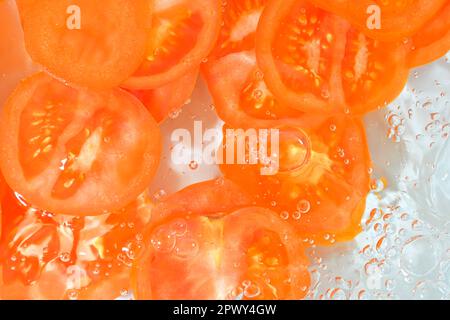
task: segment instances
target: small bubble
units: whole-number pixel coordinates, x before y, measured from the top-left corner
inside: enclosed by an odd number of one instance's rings
[[[311,208],[310,202],[309,201],[304,199],[305,200],[300,200],[297,204],[297,209],[301,214],[305,214],[309,212]]]
[[[282,211],[280,214],[280,218],[283,220],[288,220],[289,218],[289,212],[285,211]]]
[[[153,234],[151,239],[151,243],[153,246],[157,251],[166,252],[171,252],[175,246],[176,242],[176,238],[173,233],[172,233],[168,230],[167,226],[165,226],[158,228]]]
[[[189,168],[192,170],[196,170],[198,167],[198,163],[194,160],[192,160],[189,164]]]

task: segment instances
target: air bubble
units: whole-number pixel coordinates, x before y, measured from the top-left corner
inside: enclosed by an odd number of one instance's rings
[[[163,226],[156,230],[153,234],[151,239],[151,243],[153,246],[157,251],[166,252],[170,252],[174,249],[176,242],[176,238],[172,232],[166,227],[168,226]]]
[[[417,236],[408,240],[403,247],[401,253],[401,268],[413,276],[424,276],[432,272],[437,266],[439,262],[441,254],[438,249],[436,243],[431,238],[422,236]]]
[[[305,214],[309,212],[311,208],[311,205],[309,201],[304,199],[305,200],[300,200],[297,204],[297,209],[301,214]]]

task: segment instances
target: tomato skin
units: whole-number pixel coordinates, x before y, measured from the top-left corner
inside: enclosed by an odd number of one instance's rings
[[[408,57],[408,63],[411,68],[423,65],[431,62],[445,55],[450,49],[450,1],[447,1],[444,7],[437,13],[435,17],[428,22],[422,29],[412,36],[411,41],[411,48]]]
[[[256,52],[258,64],[263,73],[266,84],[277,99],[283,104],[302,111],[317,114],[363,114],[386,105],[399,95],[407,81],[408,71],[406,64],[406,50],[402,43],[394,43],[382,42],[368,38],[343,19],[302,0],[271,0],[265,9],[258,25]],[[304,17],[313,19],[311,24],[320,24],[320,27],[313,28],[299,20],[295,20],[294,12],[301,12],[305,10]],[[307,44],[302,43],[305,37]],[[311,27],[312,33],[307,32]],[[288,46],[287,41],[291,41]]]
[[[261,175],[261,165],[222,164],[220,168],[226,178],[231,180],[253,195],[258,206],[269,207],[283,216],[295,229],[299,236],[320,245],[329,245],[337,241],[347,241],[352,239],[361,231],[360,221],[365,209],[365,200],[370,188],[370,172],[371,163],[363,123],[357,118],[346,116],[337,116],[328,118],[320,117],[324,120],[319,123],[312,122],[298,126],[279,124],[280,139],[278,155],[280,154],[278,172],[274,175]],[[224,130],[229,129],[225,125]]]
[[[150,38],[147,51],[152,50],[146,54],[152,59],[146,58],[136,72],[122,84],[122,87],[133,90],[150,90],[170,84],[196,69],[197,69],[213,48],[219,34],[221,17],[221,12],[222,6],[220,0],[207,0],[191,1],[183,0],[171,5],[167,8],[164,1],[159,4],[164,8],[155,8],[153,20],[154,24]],[[188,15],[198,15],[201,19],[201,29],[197,34],[192,35],[198,31],[188,30],[184,36],[182,35],[173,41],[178,44],[178,48],[193,46],[189,51],[176,58],[159,58],[157,51],[177,55],[171,49],[175,50],[177,48],[167,48],[164,43],[157,43],[155,48],[151,42],[165,36],[170,40],[171,35],[162,35],[157,32],[166,32],[172,28],[177,22],[173,16],[178,16],[180,11],[188,12]],[[159,21],[161,21],[160,27],[154,25]],[[172,42],[168,41],[170,46],[174,46]],[[158,63],[166,66],[158,66]],[[157,30],[162,27],[163,31]],[[189,39],[194,36],[195,40]],[[150,63],[150,67],[145,65]]]
[[[232,210],[236,210],[243,207],[251,205],[254,199],[242,188],[230,180],[222,178],[210,180],[191,185],[169,196],[159,203],[157,203],[153,211],[152,222],[154,224],[178,214],[187,215],[185,214],[204,215],[214,217],[218,217]]]
[[[279,219],[275,213],[263,208],[247,207],[230,213],[220,218],[213,218],[199,215],[185,216],[174,216],[162,224],[149,229],[146,253],[135,263],[133,273],[136,298],[141,300],[150,299],[187,299],[191,300],[220,299],[300,299],[305,296],[310,284],[310,277],[307,270],[308,260],[304,254],[303,246],[288,225]],[[166,231],[170,233],[169,238],[175,242],[171,243],[161,233]],[[163,238],[164,244],[158,241]],[[163,277],[166,281],[158,281]]]
[[[163,122],[171,112],[175,112],[181,108],[190,98],[195,88],[198,77],[198,69],[185,75],[181,78],[161,87],[151,90],[140,90],[142,91],[133,90],[129,91],[138,98],[146,107],[150,112],[156,121],[159,123]]]
[[[141,233],[150,222],[152,205],[147,194],[143,194],[128,207],[97,217],[71,217],[53,214],[35,209],[26,204],[22,198],[8,190],[2,202],[2,208],[4,215],[3,236],[0,246],[2,250],[0,257],[0,299],[74,299],[85,300],[114,299],[129,290],[130,278],[130,268],[132,260],[139,256],[139,251],[142,245]],[[32,247],[36,250],[26,250]]]
[[[74,1],[64,0],[55,1],[51,0],[17,0],[22,23],[27,51],[34,61],[42,65],[55,75],[66,80],[79,85],[97,89],[104,89],[116,87],[130,76],[138,67],[144,57],[147,37],[150,29],[152,0],[138,0],[134,1],[114,0],[103,0],[101,4],[88,0],[78,0]],[[76,11],[69,10],[74,4],[80,9],[79,26],[74,28],[67,27]]]
[[[5,179],[12,188],[20,193],[34,206],[54,213],[73,215],[96,215],[123,207],[135,199],[149,184],[158,166],[161,149],[159,127],[139,101],[130,94],[120,89],[102,92],[71,88],[43,73],[38,73],[24,80],[13,93],[2,110],[0,134],[1,147],[0,152],[1,168]],[[65,122],[54,130],[62,130],[56,137],[65,134],[66,143],[60,146],[60,140],[56,140],[49,135],[53,147],[49,153],[33,153],[34,143],[31,138],[35,129],[46,132],[42,127],[46,126],[42,120],[21,122],[22,117],[34,116],[33,110],[41,110],[52,98],[62,105],[51,104],[52,110],[57,110]],[[88,129],[89,139],[83,141],[83,134],[78,133],[80,129],[68,125],[72,119],[79,119],[80,114],[84,120],[83,128]],[[93,122],[89,124],[88,115],[96,119],[112,119],[109,126]],[[107,171],[103,171],[101,161],[107,161],[111,175],[107,176]],[[94,110],[104,110],[105,117],[95,118]],[[70,158],[70,152],[75,151],[74,147],[81,148],[74,158]],[[72,178],[80,180],[71,180],[71,175],[82,172],[82,178]],[[78,104],[82,101],[74,98],[90,100],[92,104]],[[57,126],[59,118],[50,118],[51,124]],[[78,168],[85,168],[80,171],[70,168],[78,161]],[[85,163],[91,165],[86,172]],[[69,179],[71,184],[61,184]],[[126,129],[127,134],[119,134]],[[47,96],[48,92],[56,96]],[[62,160],[64,165],[60,168]]]
[[[347,0],[309,0],[309,1],[326,10],[330,11],[347,19],[357,26],[363,32],[372,38],[387,41],[397,41],[413,35],[421,29],[442,7],[447,0],[434,0],[432,1],[424,0],[402,1],[407,7],[398,8],[400,7],[392,8],[393,4],[397,5],[396,1],[384,1],[362,0],[357,1]],[[369,29],[368,24],[370,17],[374,11],[369,11],[370,6],[379,4],[381,16],[381,29]]]

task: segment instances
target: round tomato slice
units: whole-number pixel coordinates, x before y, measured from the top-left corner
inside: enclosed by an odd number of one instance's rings
[[[1,243],[0,266],[3,272],[0,287],[0,299],[115,299],[130,290],[130,273],[132,261],[138,257],[143,244],[143,230],[150,222],[152,205],[147,194],[142,194],[128,206],[115,212],[93,217],[75,217],[51,214],[31,207],[21,197],[10,190],[2,203],[4,218],[3,232],[4,236]]]
[[[147,108],[158,123],[162,122],[173,112],[175,112],[185,105],[192,95],[196,85],[198,77],[198,68],[194,71],[190,72],[178,79],[170,83],[158,88],[150,90],[130,90]]]
[[[269,145],[270,149],[267,155],[272,162],[264,164],[233,164],[227,163],[220,166],[225,176],[255,196],[257,205],[269,207],[278,212],[282,218],[294,226],[299,235],[318,244],[329,244],[335,241],[345,241],[351,239],[360,232],[360,221],[365,208],[365,198],[369,191],[370,181],[369,173],[371,164],[363,124],[360,120],[345,115],[321,120],[320,124],[309,123],[301,126],[279,125],[278,148],[273,144]],[[236,148],[236,144],[228,141],[229,135],[225,126],[224,152],[228,154],[230,146]],[[264,176],[261,170],[265,166],[270,166],[273,170]],[[247,150],[254,150],[248,139],[246,143]]]
[[[440,10],[436,16],[432,19],[419,31],[412,37],[411,46],[411,51],[408,56],[408,62],[410,67],[415,67],[429,63],[445,55],[450,49],[450,1],[447,1],[446,5]]]
[[[279,101],[285,105],[306,112],[325,114],[347,113],[362,114],[377,108],[381,108],[398,96],[407,81],[408,73],[405,57],[406,49],[402,43],[389,43],[371,39],[367,37],[341,18],[302,0],[271,0],[265,9],[258,25],[257,46],[256,54],[259,66],[263,72],[267,86]]]
[[[152,30],[148,39],[146,57],[132,77],[122,85],[129,89],[145,90],[158,88],[172,82],[198,67],[211,51],[218,36],[221,20],[221,0],[198,0],[194,1],[184,0],[157,0],[155,3]]]
[[[367,35],[375,39],[391,41],[396,40],[402,40],[406,37],[411,36],[422,28],[442,7],[447,0],[365,0],[308,0],[311,2],[325,9],[333,12],[349,20]]]
[[[248,300],[265,299],[299,299],[305,297],[310,285],[310,277],[307,270],[308,262],[301,242],[288,224],[284,222],[273,212],[264,208],[250,207],[232,212],[221,218],[196,215],[174,217],[151,229],[148,235],[146,250],[141,259],[137,260],[134,269],[135,292],[137,299],[244,299]]]
[[[95,88],[112,88],[126,80],[139,66],[145,56],[146,44],[151,24],[151,0],[104,0],[100,1],[82,0],[18,0],[26,47],[33,60],[43,65],[52,73],[61,78],[80,85]]]
[[[159,128],[154,120],[142,104],[130,94],[120,89],[99,93],[81,89],[74,89],[43,73],[38,73],[23,81],[14,92],[4,107],[0,122],[0,165],[7,184],[23,196],[34,206],[54,213],[74,215],[95,215],[120,208],[131,202],[149,185],[158,165],[161,147]]]

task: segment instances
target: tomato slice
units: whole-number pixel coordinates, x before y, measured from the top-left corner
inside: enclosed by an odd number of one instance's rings
[[[95,215],[123,207],[142,193],[149,184],[157,168],[161,151],[159,127],[141,103],[129,93],[119,89],[98,93],[82,89],[74,89],[43,73],[38,73],[23,81],[17,88],[4,107],[0,122],[0,165],[4,176],[9,185],[23,196],[34,206],[54,213],[74,215]]]
[[[362,31],[369,36],[376,39],[391,41],[396,40],[402,40],[406,37],[411,36],[422,28],[442,7],[447,0],[366,0],[308,0],[324,9],[335,13],[349,20],[354,24]],[[379,19],[380,24],[378,26],[375,19]]]
[[[134,269],[135,292],[137,299],[253,299],[299,299],[305,296],[309,288],[310,278],[307,268],[308,260],[305,256],[302,244],[289,225],[278,218],[276,214],[269,210],[255,207],[249,207],[232,212],[221,218],[197,215],[185,216],[176,216],[151,229],[148,235],[146,250],[142,258],[137,260]]]
[[[281,217],[295,227],[300,236],[318,244],[328,244],[338,241],[350,240],[361,231],[360,222],[365,206],[365,198],[369,191],[370,181],[370,158],[363,123],[356,118],[344,116],[323,119],[322,123],[297,126],[279,124],[279,150],[272,150],[273,154],[278,154],[279,163],[273,175],[261,175],[261,164],[222,164],[221,169],[225,176],[255,196],[257,205],[271,208],[279,213]],[[247,140],[247,152],[253,148]],[[223,137],[228,137],[225,131]],[[226,141],[224,138],[224,149]]]
[[[126,80],[139,66],[145,56],[146,42],[151,27],[151,0],[104,0],[100,1],[82,0],[17,0],[19,7],[25,39],[26,47],[33,60],[43,65],[52,73],[73,83],[94,88],[112,88]]]
[[[168,84],[185,75],[200,65],[212,49],[219,33],[221,8],[221,0],[198,0],[194,1],[184,0],[157,0],[155,4],[151,35],[148,38],[146,57],[132,77],[123,84],[125,88],[143,90],[154,89]]]
[[[257,46],[256,54],[259,66],[263,72],[265,81],[269,89],[282,104],[306,112],[325,114],[348,113],[361,114],[384,106],[398,96],[407,81],[408,71],[405,58],[406,50],[403,43],[388,43],[370,39],[353,27],[346,21],[303,0],[271,0],[265,9],[258,25]]]
[[[408,56],[408,62],[410,67],[415,67],[429,63],[445,55],[450,49],[450,1],[447,1],[446,5],[440,10],[436,16],[432,19],[419,31],[412,37],[411,46],[411,51]]]
[[[158,123],[163,122],[171,113],[181,109],[183,105],[185,105],[192,95],[196,85],[199,71],[197,70],[190,72],[178,79],[161,87],[151,90],[130,90],[147,108]]]
[[[143,194],[125,208],[96,217],[76,217],[57,215],[35,209],[27,204],[20,196],[9,190],[2,202],[2,206],[4,218],[3,231],[4,236],[1,242],[0,267],[3,272],[0,282],[0,299],[114,299],[130,290],[130,273],[132,261],[138,257],[143,244],[143,230],[150,222],[152,205],[147,194]]]

